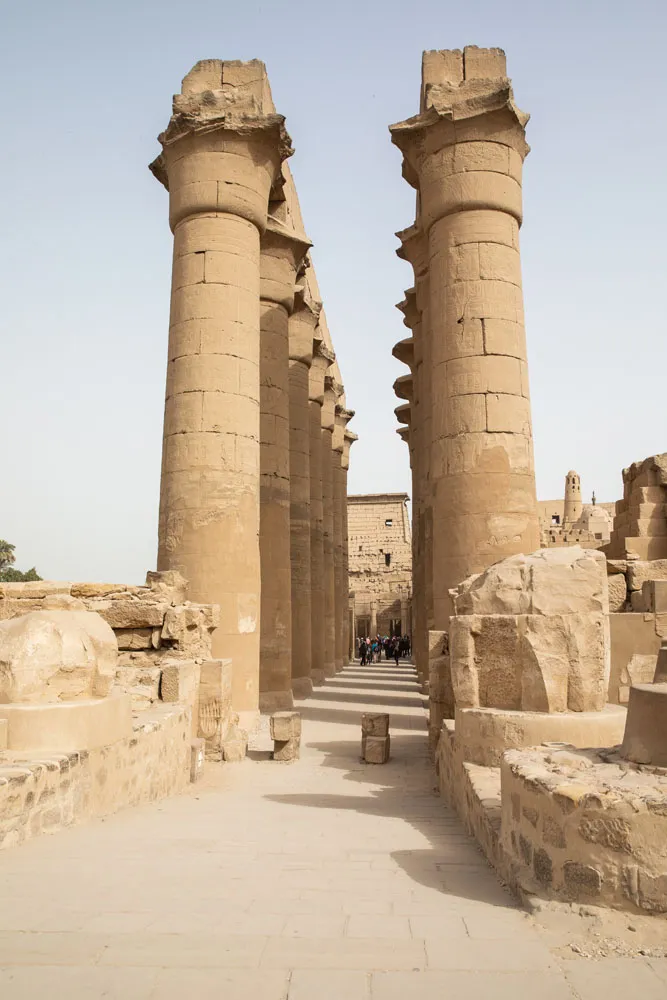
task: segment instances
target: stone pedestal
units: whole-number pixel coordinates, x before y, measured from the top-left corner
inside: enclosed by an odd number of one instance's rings
[[[639,764],[645,764],[663,768],[667,767],[667,682],[635,685],[630,690],[627,719],[621,750],[621,757]]]
[[[421,114],[392,127],[392,139],[404,153],[404,177],[420,190],[420,227],[429,241],[429,321],[427,337],[431,350],[432,407],[433,598],[435,628],[445,628],[452,609],[448,591],[470,575],[514,552],[534,550],[539,543],[525,346],[518,234],[521,217],[521,167],[528,148],[523,134],[527,117],[515,107],[501,51],[468,48],[463,52],[425,53]]]
[[[223,62],[210,60],[197,64],[183,81],[182,93],[174,98],[174,112],[167,130],[159,137],[164,151],[151,167],[169,191],[170,223],[174,236],[174,251],[159,525],[158,570],[178,570],[189,582],[190,600],[220,604],[222,622],[213,637],[213,654],[233,659],[233,707],[247,719],[257,717],[259,689],[260,554],[259,549],[259,485],[260,235],[265,229],[271,188],[280,176],[281,162],[291,152],[282,117],[264,109],[266,76],[262,63],[234,64],[240,85],[223,86]]]
[[[292,649],[291,593],[290,446],[289,327],[289,316],[293,308],[296,275],[310,244],[304,237],[299,237],[276,219],[271,218],[261,241],[260,284],[260,544],[261,570],[260,692],[259,709],[267,713],[291,708],[293,703],[291,671]]]
[[[59,753],[96,750],[132,736],[132,721],[131,700],[129,695],[113,695],[106,698],[36,704],[0,704],[0,720],[6,721],[7,733],[7,749],[11,751],[49,751]]]
[[[324,399],[324,385],[325,373],[334,359],[321,340],[315,338],[311,366],[309,372],[310,477],[311,524],[311,677],[313,684],[321,684],[325,676],[325,587],[323,521],[323,476],[322,411]]]
[[[309,393],[309,373],[313,352],[313,339],[322,303],[312,301],[303,286],[296,295],[295,307],[289,322],[289,345],[290,481],[291,559],[292,665],[292,689],[294,697],[305,698],[312,692],[311,659],[311,479]]]

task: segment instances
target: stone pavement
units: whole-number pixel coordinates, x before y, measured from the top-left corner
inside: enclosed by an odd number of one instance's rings
[[[472,841],[433,791],[433,773],[427,757],[425,714],[412,667],[383,664],[362,668],[353,664],[302,704],[304,730],[301,761],[291,765],[272,762],[260,746],[242,765],[209,765],[204,780],[186,794],[39,840],[0,855],[0,999],[35,998],[161,1000],[194,996],[199,1000],[396,1000],[455,997],[459,1000],[574,1000],[626,1000],[631,990],[646,1000],[667,998],[667,960],[636,958],[586,960],[551,946],[548,936],[503,890]],[[371,708],[391,712],[392,760],[383,767],[359,763],[360,713]]]

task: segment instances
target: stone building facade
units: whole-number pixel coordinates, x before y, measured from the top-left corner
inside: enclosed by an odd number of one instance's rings
[[[407,506],[408,497],[406,493],[352,495],[347,498],[349,543],[349,589],[355,637],[373,635],[412,634],[412,546],[410,522]]]

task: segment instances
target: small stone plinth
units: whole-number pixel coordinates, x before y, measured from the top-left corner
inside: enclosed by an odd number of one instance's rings
[[[455,737],[464,761],[490,767],[500,767],[504,751],[554,742],[570,744],[577,747],[613,747],[622,741],[626,720],[626,708],[616,705],[607,705],[602,711],[578,712],[533,712],[494,708],[456,708]]]
[[[366,763],[379,764],[383,764],[388,762],[390,755],[390,737],[388,734],[384,736],[371,736],[362,734],[362,758]]]
[[[603,905],[623,910],[667,914],[667,769],[633,764],[621,758],[619,748],[588,750],[557,744],[505,753],[501,770],[502,819],[501,838],[510,883],[529,893],[565,901]]]
[[[630,688],[627,721],[621,752],[623,758],[636,763],[653,765],[667,769],[667,682],[635,685]]]
[[[284,711],[275,713],[270,717],[270,731],[271,737],[274,741],[273,759],[278,761],[289,762],[299,759],[300,753],[301,723],[301,715],[297,712]]]
[[[364,713],[361,717],[361,721],[362,735],[382,737],[389,735],[389,723],[390,719],[389,714],[383,713]]]

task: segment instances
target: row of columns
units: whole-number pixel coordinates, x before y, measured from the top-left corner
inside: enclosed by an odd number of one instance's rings
[[[347,627],[347,561],[345,507],[350,446],[355,436],[345,428],[353,414],[347,408],[319,302],[309,294],[309,240],[295,227],[290,174],[282,164],[292,151],[282,116],[275,114],[263,64],[208,60],[197,64],[184,80],[167,130],[159,137],[164,151],[150,167],[169,192],[174,249],[159,525],[158,569],[178,569],[189,582],[189,599],[221,605],[221,623],[213,637],[213,656],[232,659],[232,703],[243,724],[252,727],[259,711],[287,709],[343,665]]]
[[[416,223],[398,235],[402,244],[397,254],[413,266],[414,283],[399,306],[411,336],[400,341],[392,353],[410,368],[410,375],[397,379],[394,390],[405,403],[396,409],[400,434],[409,444],[413,484],[414,651],[418,670],[424,682],[429,678],[429,633],[446,632],[452,608],[450,590],[472,574],[511,554],[533,551],[539,544],[518,235],[522,217],[521,168],[528,149],[523,131],[528,117],[516,108],[502,50],[471,48],[423,53],[420,114],[390,128],[392,140],[403,153],[403,175],[417,191]],[[442,711],[451,715],[454,706],[449,703]]]

